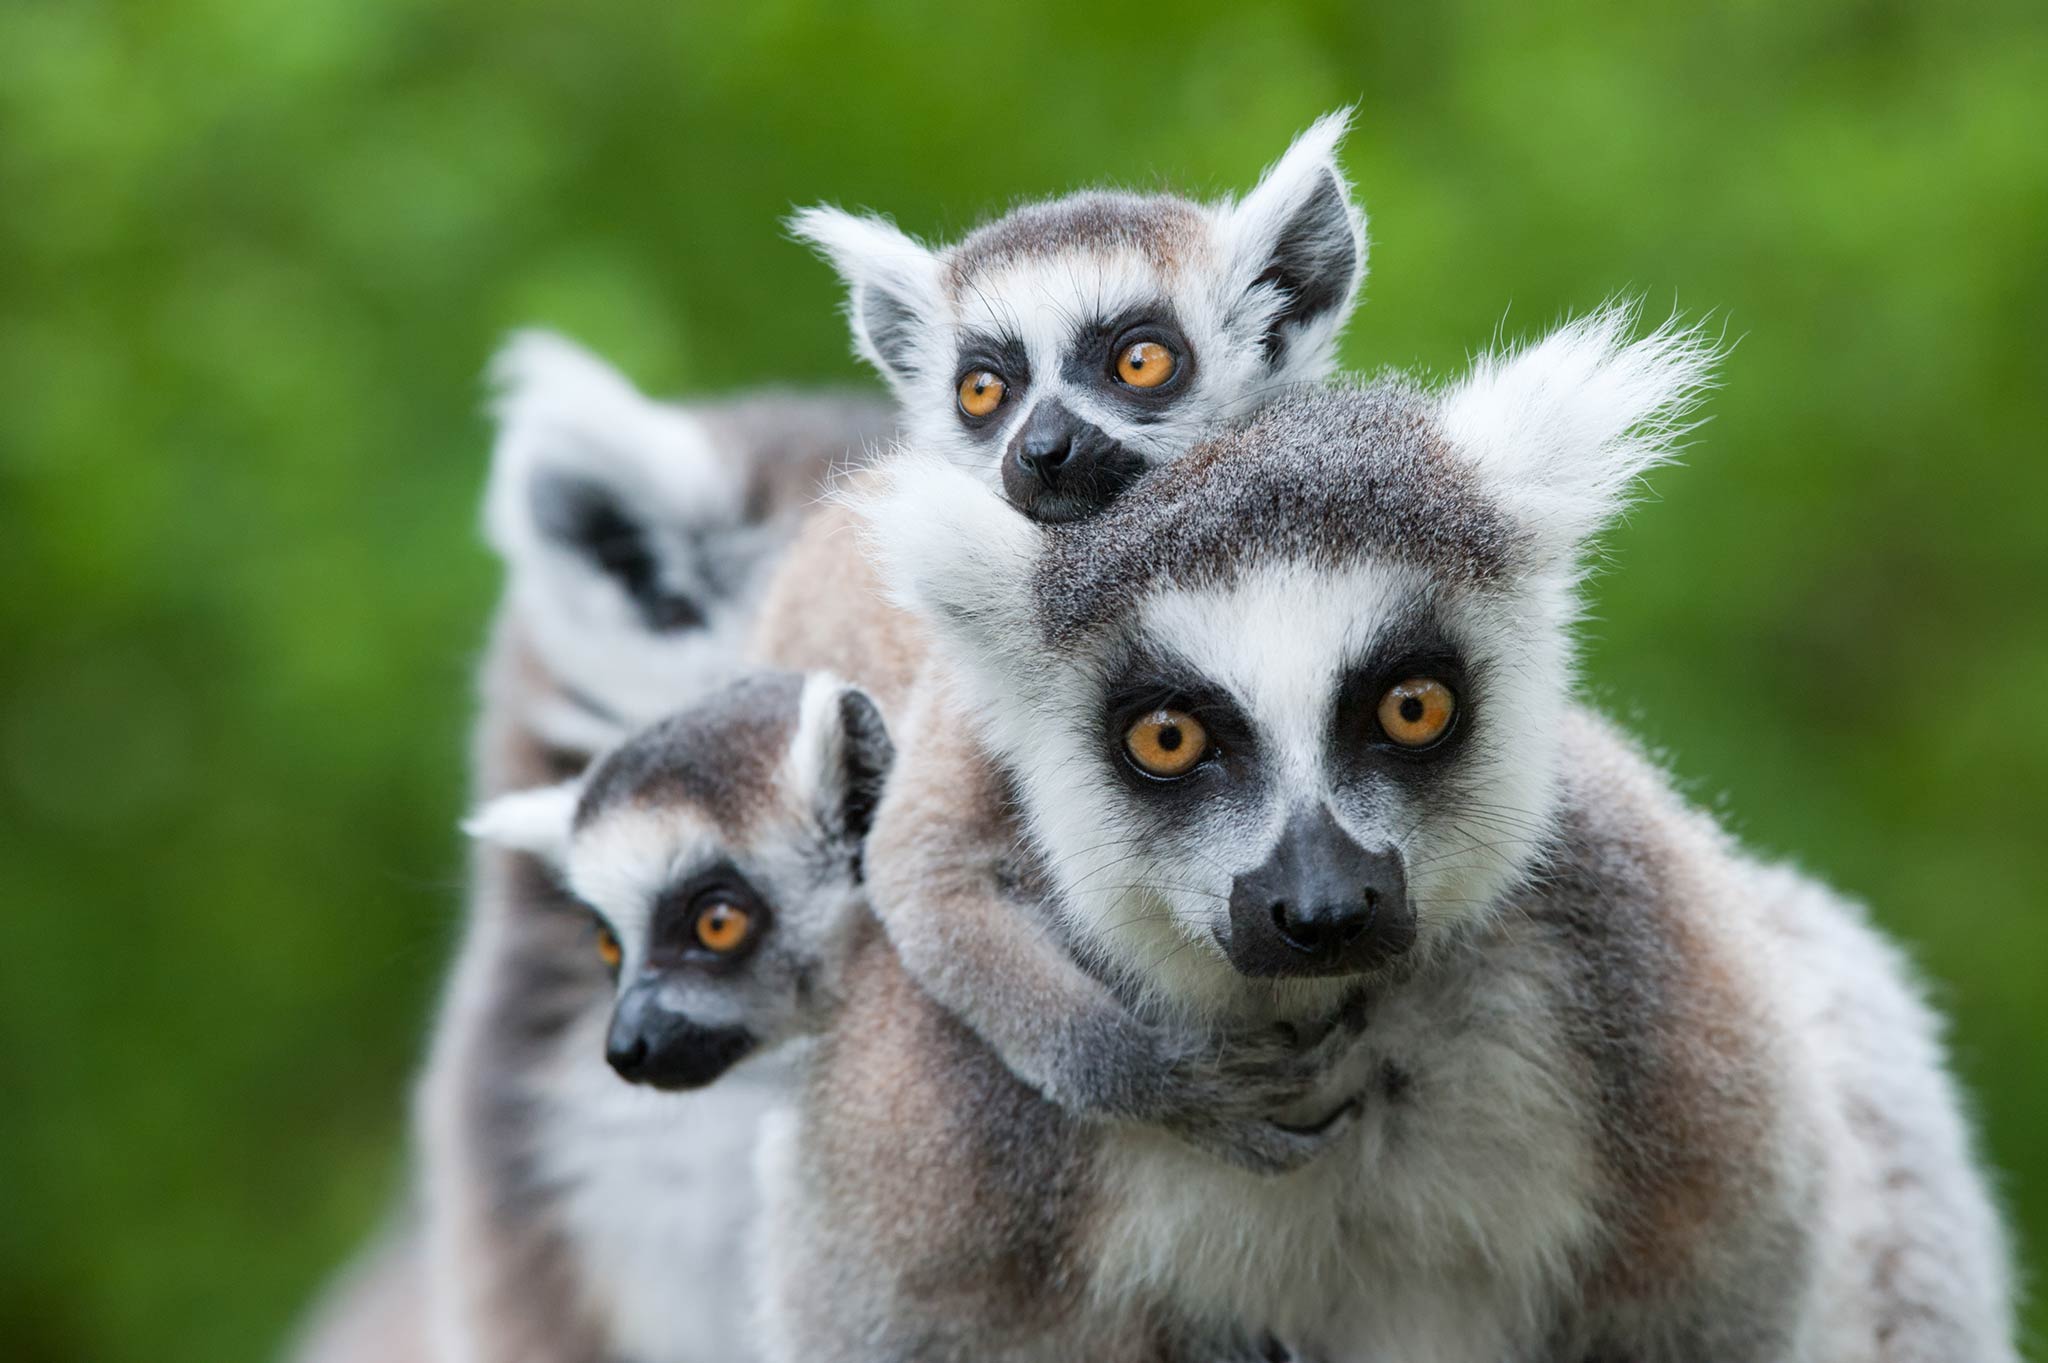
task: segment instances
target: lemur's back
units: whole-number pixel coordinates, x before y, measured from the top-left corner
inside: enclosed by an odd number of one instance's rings
[[[1748,869],[1756,900],[1789,956],[1801,963],[1816,988],[1793,998],[1792,1034],[1805,1043],[1828,1097],[1821,1139],[1833,1153],[1827,1201],[1842,1233],[1827,1241],[1834,1254],[1817,1267],[1819,1297],[1840,1307],[1822,1318],[1817,1358],[1853,1358],[1874,1345],[1881,1360],[2009,1360],[2010,1283],[2004,1230],[1982,1184],[1961,1095],[1949,1076],[1940,1020],[1924,1001],[1911,963],[1870,925],[1865,909],[1787,867],[1752,864]]]

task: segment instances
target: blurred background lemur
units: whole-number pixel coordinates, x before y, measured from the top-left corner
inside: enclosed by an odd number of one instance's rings
[[[735,676],[773,572],[800,591],[802,558],[783,566],[784,548],[833,473],[868,461],[899,425],[917,447],[976,470],[1030,517],[1059,521],[1107,504],[1133,477],[1292,386],[1326,377],[1366,268],[1365,220],[1335,159],[1347,115],[1311,127],[1244,198],[1205,204],[1165,194],[1085,193],[1019,208],[948,247],[925,248],[878,219],[814,208],[792,223],[842,271],[856,346],[890,381],[898,411],[858,398],[771,392],[724,402],[658,403],[567,342],[536,334],[517,339],[498,363],[500,433],[486,501],[486,531],[507,564],[507,588],[483,671],[473,784],[480,799],[573,776],[599,749]],[[704,1170],[678,1135],[681,1104],[716,1105],[722,1122],[747,1127],[787,1089],[775,1061],[743,1066],[701,1095],[669,1095],[621,1085],[604,1060],[611,988],[593,923],[536,857],[485,846],[476,853],[468,919],[417,1100],[419,1165],[412,1204],[327,1298],[302,1347],[305,1358],[396,1357],[685,1360],[744,1356],[742,1292],[720,1291],[678,1323],[679,1249],[664,1187],[689,1186]],[[816,619],[803,651],[859,649],[847,619]],[[752,1215],[745,1180],[730,1180],[735,1225]]]

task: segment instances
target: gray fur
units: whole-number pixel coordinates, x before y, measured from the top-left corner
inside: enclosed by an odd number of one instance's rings
[[[1188,465],[1148,475],[1095,547],[1116,568],[1072,551],[1091,531],[1023,528],[985,494],[906,468],[868,506],[886,577],[927,618],[962,709],[903,734],[905,750],[869,850],[878,907],[896,953],[869,953],[848,973],[843,1007],[797,1123],[770,1145],[772,1358],[831,1360],[1158,1357],[1161,1340],[1205,1340],[1264,1327],[1315,1357],[1501,1363],[1502,1359],[1887,1363],[2014,1359],[2007,1251],[1938,1042],[1938,1028],[1896,955],[1853,906],[1788,870],[1747,857],[1611,727],[1569,701],[1572,584],[1582,539],[1661,455],[1677,408],[1704,374],[1697,348],[1675,333],[1625,343],[1611,318],[1488,362],[1465,384],[1425,403],[1390,402],[1384,389],[1292,402],[1201,471],[1212,506],[1145,517]],[[1261,817],[1225,831],[1200,805],[1140,820],[1130,784],[1114,778],[1098,672],[1120,649],[1151,648],[1230,688],[1256,727],[1267,800],[1322,801],[1358,836],[1391,836],[1421,902],[1420,939],[1408,955],[1364,976],[1364,1033],[1329,1064],[1319,1103],[1342,1115],[1322,1154],[1281,1175],[1258,1175],[1143,1123],[1090,1121],[1057,1103],[1007,1099],[1016,1081],[1001,1024],[912,939],[957,928],[979,899],[1095,964],[1107,990],[1137,1016],[1176,1015],[1186,1025],[1325,1015],[1336,1001],[1323,980],[1277,987],[1233,973],[1216,943],[1219,890],[1275,826]],[[1492,680],[1471,698],[1478,727],[1445,763],[1426,801],[1364,766],[1327,711],[1351,660],[1421,609]],[[898,858],[951,858],[968,872],[941,893],[956,927],[911,900],[945,882],[898,879]],[[1404,491],[1399,510],[1331,488],[1334,452],[1355,481]],[[1039,868],[1001,875],[1028,838]],[[1455,476],[1415,477],[1455,457]]]
[[[751,1181],[743,1177],[760,1117],[785,1094],[787,1062],[751,1061],[709,1092],[678,1096],[630,1091],[606,1067],[603,1042],[613,986],[596,954],[594,923],[537,857],[483,846],[475,855],[465,923],[416,1101],[418,1223],[391,1274],[358,1277],[330,1298],[321,1331],[305,1345],[324,1363],[386,1358],[358,1347],[391,1312],[390,1276],[418,1275],[405,1313],[421,1354],[445,1363],[614,1362],[631,1297],[653,1297],[690,1324],[634,1363],[745,1358],[745,1312],[728,1286],[755,1203]],[[527,339],[504,357],[501,440],[494,460],[494,534],[513,580],[483,666],[472,786],[479,800],[571,778],[629,727],[686,703],[738,669],[731,637],[753,609],[770,563],[830,479],[888,429],[884,405],[860,397],[769,392],[706,403],[663,405],[639,397],[595,361],[553,341]],[[521,529],[535,479],[556,472],[616,484],[625,507],[653,511],[639,480],[661,475],[677,432],[696,432],[721,492],[695,516],[647,526],[662,572],[682,572],[698,551],[719,555],[729,596],[712,602],[706,627],[657,636],[615,582]],[[633,1189],[614,1227],[595,1226],[580,1203],[614,1186]],[[680,1237],[669,1230],[671,1204],[693,1209]],[[597,1265],[637,1264],[644,1288]]]
[[[1161,268],[1171,267],[1200,236],[1206,226],[1200,208],[1190,201],[1166,194],[1145,195],[1095,190],[1019,207],[972,232],[947,254],[948,288],[957,296],[980,286],[992,273],[1023,260],[1043,260],[1066,255],[1096,255],[1125,250],[1138,252]]]
[[[1244,562],[1286,559],[1327,568],[1365,556],[1418,568],[1445,582],[1468,586],[1494,582],[1517,566],[1522,534],[1502,507],[1489,500],[1472,471],[1453,457],[1433,423],[1430,398],[1412,383],[1395,377],[1355,389],[1341,387],[1292,393],[1195,449],[1170,477],[1149,478],[1097,519],[1047,529],[1046,543],[1033,579],[1046,641],[1056,649],[1128,611],[1167,578],[1190,587],[1225,582]]]
[[[751,674],[717,691],[694,706],[644,729],[595,764],[582,790],[575,814],[576,827],[584,828],[619,804],[696,806],[719,825],[742,828],[766,812],[763,805],[774,796],[774,767],[784,758],[795,731],[804,678],[794,673]]]
[[[1318,1152],[1327,1134],[1287,1132],[1269,1119],[1311,1090],[1344,1040],[1335,1030],[1280,1028],[1222,1029],[1137,1010],[1082,955],[1047,905],[1050,886],[1043,862],[1016,824],[1016,793],[989,762],[974,719],[954,698],[957,676],[914,619],[886,607],[862,557],[849,512],[834,508],[805,529],[771,595],[753,647],[758,660],[777,667],[838,670],[861,681],[889,712],[899,752],[867,845],[866,866],[871,901],[894,951],[922,990],[992,1047],[1009,1071],[1055,1103],[1088,1120],[1140,1120],[1161,1125],[1235,1163],[1266,1169],[1291,1167]],[[859,629],[838,631],[802,627],[809,620],[857,622]]]

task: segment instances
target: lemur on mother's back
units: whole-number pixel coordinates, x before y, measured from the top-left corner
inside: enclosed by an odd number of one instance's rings
[[[1364,221],[1333,158],[1345,121],[1338,115],[1306,133],[1245,199],[1205,205],[1168,195],[1084,194],[1018,209],[948,248],[927,250],[878,220],[813,209],[796,223],[846,274],[857,344],[892,382],[914,440],[979,469],[1031,517],[1056,521],[1106,503],[1140,470],[1174,458],[1194,439],[1289,386],[1326,376],[1365,266]],[[681,1267],[717,1238],[679,1227],[662,1190],[717,1162],[676,1138],[680,1113],[699,1129],[744,1130],[783,1087],[772,1068],[751,1065],[690,1098],[623,1088],[603,1064],[611,997],[596,931],[538,858],[489,847],[480,851],[470,922],[420,1095],[428,1285],[442,1356],[461,1359],[738,1356],[737,1292],[712,1276],[692,1295]],[[830,464],[883,429],[872,408],[768,401],[743,409],[744,430],[720,432],[719,412],[651,404],[589,357],[541,337],[510,351],[488,522],[511,579],[484,685],[477,793],[484,797],[568,774],[617,736],[702,694],[750,660],[740,647],[761,594],[788,605],[836,517],[815,517],[793,558],[778,559],[791,519]],[[1249,1134],[1248,1159],[1294,1159],[1314,1143],[1249,1118],[1302,1081],[1278,1052],[1253,1052],[1250,1074],[1192,1040],[1156,1033],[1126,1070],[1142,1093],[1060,1089],[1081,1105],[1199,1109],[1223,1149]],[[812,611],[803,624],[771,608],[776,625],[756,640],[753,661],[843,653],[850,616]],[[1128,1036],[1085,1030],[1024,1038],[1019,1068],[1060,1080],[1078,1054]],[[418,1247],[406,1237],[368,1267],[368,1284],[410,1284]],[[752,1203],[741,1180],[709,1215],[721,1226],[745,1220]]]

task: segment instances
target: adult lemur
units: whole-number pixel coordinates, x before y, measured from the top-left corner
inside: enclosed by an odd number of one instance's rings
[[[743,1317],[713,1280],[694,1299],[659,1260],[676,1225],[662,1201],[707,1177],[708,1163],[673,1140],[679,1098],[621,1084],[603,1058],[612,984],[593,919],[538,858],[483,845],[474,853],[469,913],[416,1101],[418,1166],[412,1207],[327,1296],[296,1350],[305,1363],[429,1359],[447,1363],[744,1358]],[[594,750],[716,685],[730,673],[775,557],[830,475],[889,434],[886,405],[865,398],[768,392],[730,400],[676,404],[650,401],[602,363],[556,338],[520,337],[498,361],[500,429],[486,507],[486,531],[508,564],[508,584],[483,669],[472,784],[479,799],[558,781],[582,770]],[[701,1126],[746,1129],[785,1091],[782,1077],[763,1065],[694,1100]],[[697,1208],[687,1244],[712,1243],[721,1222],[735,1235],[752,1214],[751,1182],[719,1176]]]
[[[820,210],[803,221],[851,281],[856,336],[885,369],[928,448],[1013,465],[1004,482],[1033,515],[1060,517],[1105,501],[1137,465],[1156,463],[1284,385],[1325,375],[1364,268],[1363,220],[1333,159],[1342,117],[1319,122],[1242,201],[1202,205],[1167,195],[1082,195],[1019,209],[944,252],[928,252],[880,224]],[[420,1099],[432,1303],[444,1358],[735,1357],[738,1293],[712,1283],[712,1315],[673,1289],[682,1276],[660,1260],[664,1186],[680,1168],[667,1103],[732,1102],[740,1124],[778,1091],[776,1077],[750,1066],[694,1099],[645,1094],[621,1087],[603,1064],[608,993],[591,926],[534,858],[489,849],[480,854],[471,918]],[[725,673],[785,518],[772,514],[811,494],[826,456],[857,448],[880,428],[872,410],[805,413],[788,451],[772,438],[776,407],[759,403],[739,415],[766,421],[767,440],[703,429],[709,421],[649,403],[589,358],[543,340],[514,348],[488,520],[512,579],[485,677],[478,788],[483,796],[565,775],[626,729],[687,701]],[[404,1236],[366,1270],[365,1293],[390,1306],[369,1322],[344,1298],[312,1346],[321,1359],[356,1357],[376,1324],[418,1309],[415,1242]],[[1207,1055],[1165,1054],[1177,1081],[1230,1079]],[[803,610],[828,653],[857,617]],[[784,570],[781,601],[802,596],[805,559]],[[1061,1056],[1105,1038],[1080,1032],[1050,1049]],[[961,335],[993,348],[970,356],[946,350]],[[1263,1092],[1253,1078],[1232,1087],[1242,1102]],[[1290,1153],[1308,1138],[1273,1136]]]
[[[1135,1008],[1198,1026],[1326,1019],[1363,985],[1367,1024],[1303,1122],[1335,1122],[1331,1147],[1288,1174],[1249,1173],[1142,1123],[1082,1122],[1038,1092],[920,986],[947,962],[868,945],[848,971],[845,1006],[813,1066],[799,1134],[776,1152],[771,1356],[795,1360],[1139,1358],[1161,1339],[1249,1320],[1328,1358],[1433,1363],[2012,1360],[2007,1255],[1928,1012],[1904,964],[1855,907],[1789,869],[1749,859],[1618,733],[1570,699],[1579,560],[1634,478],[1662,458],[1710,358],[1695,336],[1667,330],[1630,344],[1623,315],[1574,324],[1433,394],[1398,381],[1281,398],[1247,425],[1140,482],[1100,518],[1034,526],[961,470],[935,460],[893,464],[866,515],[889,582],[928,627],[954,671],[954,698],[912,713],[868,851],[873,895],[885,918],[924,895],[923,936],[944,943],[1016,929],[1006,960],[1057,937]]]

